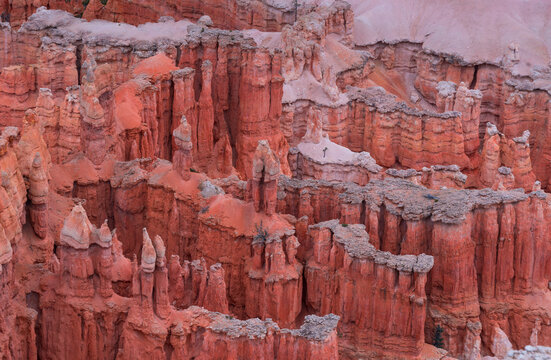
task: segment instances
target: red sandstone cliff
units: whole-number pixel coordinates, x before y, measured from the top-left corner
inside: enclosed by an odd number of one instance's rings
[[[446,351],[460,359],[517,358],[548,351],[539,345],[551,345],[549,210],[549,71],[532,42],[506,44],[505,53],[487,57],[497,46],[490,41],[485,48],[443,50],[438,28],[426,32],[426,41],[403,29],[411,19],[404,19],[386,33],[369,2],[278,2],[259,0],[226,3],[183,1],[9,1],[1,4],[0,49],[0,357],[11,359],[131,359],[147,353],[156,358],[334,359],[338,358],[447,359]],[[41,7],[66,10],[84,19],[103,19],[120,23],[87,21]],[[443,351],[432,347],[436,328],[442,329]],[[394,27],[404,30],[404,37],[394,38]]]

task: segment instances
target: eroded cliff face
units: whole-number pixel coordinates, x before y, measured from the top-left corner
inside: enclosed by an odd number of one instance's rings
[[[512,43],[501,49],[503,38],[483,50],[473,38],[473,50],[441,45],[442,30],[419,19],[418,26],[429,29],[427,40],[418,40],[408,17],[394,29],[384,29],[371,5],[355,1],[246,2],[140,1],[9,1],[1,5],[0,48],[0,356],[7,359],[133,359],[146,353],[158,359],[219,358],[276,359],[481,359],[485,357],[500,359],[545,356],[551,341],[551,267],[549,181],[550,76],[541,45]],[[525,16],[540,24],[528,5]]]
[[[457,354],[463,353],[472,337],[480,339],[480,326],[483,330],[482,343],[489,347],[495,335],[494,326],[506,332],[511,342],[520,347],[530,344],[532,333],[543,334],[542,323],[547,323],[548,313],[539,306],[548,302],[549,248],[543,237],[548,225],[543,219],[549,208],[546,194],[539,190],[526,195],[523,191],[459,190],[430,190],[403,180],[373,181],[365,187],[350,184],[345,186],[323,181],[282,179],[278,209],[295,215],[312,217],[315,222],[339,217],[344,224],[364,224],[369,235],[369,241],[376,247],[394,254],[429,254],[434,256],[434,266],[427,283],[428,305],[426,332],[431,335],[436,324],[444,328],[446,348]],[[327,203],[328,198],[339,200]]]
[[[47,358],[106,358],[129,359],[146,352],[158,358],[208,358],[213,353],[225,356],[255,358],[281,358],[332,359],[337,353],[335,326],[339,318],[333,314],[324,317],[308,316],[299,330],[280,329],[276,323],[257,319],[244,321],[208,309],[228,312],[222,268],[218,265],[210,267],[209,271],[195,263],[181,265],[176,257],[167,265],[165,243],[158,235],[152,240],[144,227],[142,251],[139,263],[135,256],[132,261],[124,257],[116,233],[110,231],[106,223],[99,229],[90,223],[81,204],[75,206],[64,222],[57,251],[59,258],[50,273],[41,279],[39,308],[41,316],[39,354]],[[82,341],[57,343],[53,340],[67,336],[79,337]],[[190,296],[192,302],[171,306],[177,301],[175,296]],[[202,307],[192,306],[199,303]]]
[[[369,241],[369,237],[362,225],[352,225],[340,224],[337,219],[309,226],[310,242],[313,254],[306,264],[305,277],[308,286],[306,304],[318,312],[343,314],[339,326],[344,342],[351,342],[359,352],[351,356],[357,356],[368,351],[394,356],[408,356],[415,357],[421,354],[424,342],[424,322],[426,307],[425,285],[427,278],[427,272],[433,267],[433,258],[424,254],[417,256],[408,255],[398,256],[377,250]],[[394,326],[394,325],[408,323],[408,327]],[[365,297],[359,297],[355,294],[365,294]]]
[[[7,21],[14,27],[19,27],[41,6],[53,9],[63,10],[88,20],[99,19],[136,25],[156,21],[162,17],[171,17],[177,20],[186,19],[197,21],[204,15],[210,16],[209,24],[223,29],[241,29],[252,28],[267,31],[279,31],[284,25],[294,23],[299,11],[297,4],[290,2],[275,3],[269,1],[257,0],[242,2],[230,2],[226,3],[213,1],[207,2],[193,1],[185,2],[175,1],[157,2],[153,1],[137,2],[125,0],[113,0],[109,1],[99,0],[82,1],[48,0],[33,1],[21,0],[8,0],[0,8],[2,12],[2,21]]]

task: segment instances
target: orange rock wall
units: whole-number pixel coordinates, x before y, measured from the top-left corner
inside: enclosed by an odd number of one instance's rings
[[[351,225],[343,226],[336,220],[309,226],[313,253],[306,265],[305,276],[307,287],[307,305],[319,313],[332,313],[343,314],[339,327],[345,341],[351,341],[359,351],[374,351],[387,356],[420,356],[424,343],[424,321],[426,308],[425,285],[428,272],[432,266],[432,257],[424,255],[418,256],[392,256],[376,250],[369,242],[369,238],[361,225]],[[408,323],[408,327],[397,325]]]

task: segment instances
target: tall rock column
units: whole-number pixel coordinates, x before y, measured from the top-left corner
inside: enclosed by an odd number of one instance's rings
[[[197,151],[197,110],[196,106],[194,84],[195,70],[191,68],[187,67],[183,69],[173,71],[172,76],[174,84],[174,92],[172,128],[173,131],[179,126],[182,116],[185,116],[190,127],[191,131],[191,139],[193,151]],[[177,148],[173,138],[173,152],[175,152]]]
[[[201,306],[212,311],[215,311],[223,313],[229,313],[228,300],[227,300],[225,279],[225,271],[220,263],[217,263],[210,266],[208,273],[208,278],[205,290],[205,295]]]
[[[48,210],[48,193],[49,189],[47,176],[40,153],[36,152],[29,175],[29,188],[28,195],[32,205],[29,208],[31,222],[34,231],[38,237],[42,239],[46,238],[48,230],[47,212]]]
[[[476,270],[474,266],[476,245],[471,238],[471,231],[474,219],[472,214],[467,214],[464,222],[457,224],[449,224],[438,222],[434,223],[432,234],[432,240],[430,252],[435,259],[430,281],[430,298],[428,313],[434,323],[441,323],[444,330],[444,346],[453,354],[462,354],[464,347],[464,343],[468,334],[467,322],[479,322],[480,308],[478,297],[478,287]]]
[[[232,161],[232,156],[233,152],[228,134],[225,134],[222,138],[217,141],[214,148],[214,155],[216,158],[216,168],[218,175],[222,177],[229,176],[231,173],[233,168]]]
[[[182,115],[180,122],[180,126],[173,131],[173,137],[175,145],[175,152],[173,158],[174,169],[181,175],[184,180],[189,180],[191,176],[190,169],[193,162],[193,156],[192,152],[193,148],[192,138],[192,131],[185,115]]]
[[[156,261],[156,252],[151,239],[146,229],[143,227],[143,240],[141,258],[141,263],[139,269],[134,269],[132,285],[132,294],[142,308],[150,312],[153,307],[153,298],[154,276]]]
[[[470,157],[478,150],[479,142],[480,107],[481,105],[482,93],[478,90],[473,90],[466,87],[465,83],[461,82],[459,86],[452,82],[448,81],[440,81],[436,87],[436,104],[438,111],[442,112],[449,111],[461,112],[461,119],[464,142],[464,150],[466,155]]]
[[[93,233],[95,229],[88,219],[86,212],[80,203],[72,208],[72,210],[65,220],[61,230],[58,255],[60,260],[60,271],[58,275],[61,286],[56,292],[66,296],[83,297],[93,297],[95,292],[92,277],[94,273],[93,263],[88,251],[90,245],[93,241]]]
[[[160,318],[165,319],[169,316],[171,311],[170,307],[168,291],[168,273],[166,255],[166,248],[162,239],[159,235],[156,235],[153,240],[153,245],[155,249],[156,256],[156,260],[154,276],[155,281],[154,290],[154,300],[155,312]]]
[[[296,259],[297,248],[300,244],[294,235],[289,237],[283,242],[281,238],[267,239],[256,236],[252,244],[253,250],[253,256],[247,270],[246,289],[247,293],[245,307],[246,312],[249,317],[271,318],[283,327],[293,324],[302,309],[302,271],[303,267]]]
[[[480,141],[479,138],[480,111],[482,94],[479,90],[474,90],[468,89],[462,81],[459,86],[456,93],[453,111],[461,112],[461,117],[464,139],[465,154],[468,156],[472,156],[478,150]]]
[[[253,167],[251,184],[252,196],[256,212],[264,211],[268,215],[274,214],[277,204],[277,185],[280,172],[280,165],[279,160],[272,151],[267,140],[260,140],[256,149],[252,163]]]
[[[501,141],[501,135],[493,123],[487,122],[486,130],[481,157],[481,164],[479,170],[479,179],[480,185],[493,188],[498,170],[501,165],[500,145]]]
[[[198,129],[197,133],[198,137],[197,152],[197,157],[202,160],[210,157],[213,152],[213,139],[214,117],[214,111],[212,95],[212,88],[213,66],[209,60],[205,60],[201,66],[202,74],[202,87],[199,99],[199,110]]]
[[[51,159],[49,151],[41,133],[39,125],[37,122],[37,111],[30,109],[26,111],[20,138],[15,148],[19,167],[22,174],[25,179],[27,186],[28,184],[28,178],[36,153],[39,153],[44,164],[46,173],[51,164]]]
[[[97,245],[99,245],[98,250],[98,254],[95,267],[96,267],[99,279],[99,287],[98,291],[100,295],[105,298],[108,298],[112,296],[114,292],[112,287],[112,283],[113,273],[112,275],[113,263],[112,247],[113,241],[113,234],[110,230],[107,224],[107,220],[105,220],[97,233],[98,237]]]
[[[57,128],[59,120],[59,108],[56,107],[51,89],[46,88],[40,88],[36,105],[37,121],[40,130],[43,135],[46,144],[51,153],[53,161],[57,158],[55,154],[55,149],[57,142],[58,132]]]
[[[529,143],[530,131],[526,129],[521,136],[510,139],[506,139],[503,147],[502,145],[502,156],[503,164],[511,169],[514,176],[516,186],[524,188],[527,192],[531,190],[536,178],[532,170],[532,165],[530,155],[530,145]]]
[[[66,95],[60,111],[58,145],[59,149],[57,153],[58,158],[54,160],[57,163],[61,163],[65,161],[70,154],[80,151],[82,149],[81,138],[80,100],[79,90],[78,86],[68,87]]]
[[[94,81],[86,76],[83,76],[80,96],[82,120],[81,124],[82,128],[81,139],[83,150],[87,157],[96,165],[100,164],[104,159],[108,150],[106,140],[108,137],[104,110],[101,105],[98,98],[98,93]]]
[[[204,259],[191,261],[185,261],[181,265],[178,255],[172,255],[168,268],[169,288],[170,303],[177,309],[185,309],[192,305],[201,306],[211,311],[215,311],[223,313],[229,313],[228,302],[226,293],[225,272],[220,263],[215,263],[208,268]]]
[[[226,135],[228,135],[228,128],[224,114],[229,108],[229,91],[230,85],[228,69],[228,64],[229,40],[223,38],[218,41],[217,57],[216,68],[214,74],[214,91],[215,115],[215,130],[216,137],[219,141]]]

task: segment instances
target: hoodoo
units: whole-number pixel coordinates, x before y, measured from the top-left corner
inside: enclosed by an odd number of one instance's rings
[[[416,0],[207,0],[6,0],[0,3],[0,359],[112,360],[181,359],[333,360],[338,359],[440,360],[551,359],[551,145],[551,2],[544,0]]]

